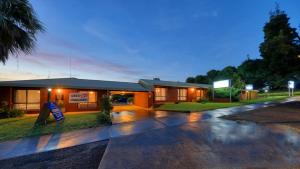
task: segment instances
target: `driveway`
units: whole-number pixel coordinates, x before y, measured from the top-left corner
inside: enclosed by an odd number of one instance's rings
[[[273,105],[274,104],[258,104],[239,107],[222,109],[199,113],[195,113],[195,117],[184,118],[176,117],[164,119],[157,119],[167,127],[150,130],[139,134],[123,137],[111,138],[105,153],[99,166],[100,169],[108,169],[112,168],[116,169],[123,168],[140,169],[138,168],[148,169],[170,169],[221,168],[300,168],[300,137],[299,133],[280,125],[264,126],[249,122],[241,123],[225,120],[217,117],[226,115]],[[190,122],[189,119],[195,119]]]

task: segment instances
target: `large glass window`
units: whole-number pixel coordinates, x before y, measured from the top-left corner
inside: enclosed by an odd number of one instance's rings
[[[177,89],[178,93],[178,100],[181,101],[186,101],[187,99],[187,89]]]
[[[16,90],[15,93],[14,103],[14,107],[17,109],[26,110],[39,110],[40,108],[40,90]]]
[[[79,109],[85,109],[96,108],[97,106],[97,92],[93,91],[80,91],[80,93],[88,93],[88,102],[86,103],[79,103],[78,105]]]
[[[204,95],[204,91],[200,89],[196,90],[196,100],[199,100],[203,99]]]
[[[155,101],[165,101],[166,99],[166,88],[155,88]]]

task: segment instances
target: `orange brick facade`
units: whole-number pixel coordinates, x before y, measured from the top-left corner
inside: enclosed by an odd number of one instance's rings
[[[165,88],[166,90],[166,99],[162,101],[161,100],[159,101],[155,100],[155,93],[154,91],[153,103],[156,104],[161,104],[169,102],[175,103],[173,102],[195,102],[199,100],[206,99],[207,97],[207,89],[203,89],[187,88],[181,88],[171,87],[155,86],[155,88]],[[186,100],[179,100],[178,97],[178,89],[186,89],[187,91],[187,93]],[[201,91],[203,93],[197,100],[197,90]]]
[[[51,91],[50,101],[57,102],[57,104],[59,99],[60,103],[64,102],[63,103],[64,107],[64,111],[68,112],[83,111],[93,111],[100,110],[100,103],[101,97],[106,94],[110,92],[106,90],[99,90],[79,89],[53,88]],[[167,102],[179,102],[178,97],[178,88],[172,87],[163,87],[166,88],[166,99],[163,101],[155,101],[155,92],[151,91],[147,92],[132,92],[134,95],[134,105],[146,108],[152,108],[155,104],[159,104]],[[40,108],[42,108],[44,104],[48,102],[48,88],[34,88],[4,87],[0,87],[0,102],[5,101],[9,104],[10,108],[14,107],[15,94],[16,90],[39,90],[40,96]],[[70,93],[77,93],[81,91],[94,92],[96,93],[97,101],[92,107],[87,106],[83,107],[79,106],[79,103],[69,103],[69,97]],[[197,101],[197,97],[196,92],[198,90],[203,90],[203,94],[202,99],[206,97],[207,89],[201,89],[187,88],[187,95],[186,100],[180,100],[183,102],[192,102]],[[40,110],[27,110],[27,113],[38,113]]]

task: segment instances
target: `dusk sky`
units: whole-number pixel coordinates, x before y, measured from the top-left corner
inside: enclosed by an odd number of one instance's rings
[[[159,77],[163,80],[170,80],[183,81],[189,76],[194,76],[198,74],[203,74],[212,69],[220,69],[229,65],[236,66],[246,59],[248,53],[252,59],[260,57],[258,45],[263,41],[263,26],[268,20],[270,10],[274,9],[276,1],[280,4],[281,9],[285,11],[291,19],[291,25],[299,30],[300,18],[300,0],[226,0],[148,0],[85,0],[30,0],[33,6],[47,30],[38,36],[37,45],[34,52],[29,55],[20,54],[17,61],[16,56],[10,56],[9,61],[4,65],[0,64],[0,80],[32,79],[70,77],[70,57],[71,59],[71,76],[76,78],[105,80],[128,81],[136,81],[141,78],[148,78]]]

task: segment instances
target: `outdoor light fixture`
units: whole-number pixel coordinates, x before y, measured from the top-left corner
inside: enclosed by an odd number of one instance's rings
[[[48,92],[51,92],[53,90],[50,88],[48,88]]]
[[[61,89],[57,89],[57,92],[60,93],[61,93]]]
[[[193,88],[190,89],[193,93],[195,89]]]

